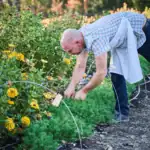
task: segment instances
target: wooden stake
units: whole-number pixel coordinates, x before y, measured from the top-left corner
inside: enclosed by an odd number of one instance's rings
[[[61,101],[63,97],[61,94],[57,94],[55,98],[52,103],[53,106],[58,107],[59,106]]]

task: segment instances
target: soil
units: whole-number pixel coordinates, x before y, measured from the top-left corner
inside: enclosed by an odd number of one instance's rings
[[[131,100],[134,96],[136,98],[135,99],[131,101],[130,110],[130,120],[129,122],[114,124],[101,124],[97,125],[94,132],[92,136],[86,139],[82,140],[82,150],[150,150],[150,77],[148,78],[147,79],[148,84],[143,84],[137,87],[137,88],[133,93],[131,96]],[[78,142],[71,144],[64,145],[58,150],[81,150],[81,147],[78,140]]]

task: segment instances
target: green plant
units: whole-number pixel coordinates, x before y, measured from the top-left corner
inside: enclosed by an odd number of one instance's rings
[[[16,13],[13,9],[9,10],[9,9],[2,12],[0,12],[1,17],[0,20],[0,28],[1,32],[0,41],[0,49],[5,50],[3,49],[7,49],[7,45],[11,43],[17,45],[16,50],[25,54],[28,58],[33,60],[35,64],[35,67],[40,69],[43,64],[42,59],[47,60],[45,61],[49,62],[44,64],[44,71],[47,71],[48,75],[55,76],[62,74],[67,73],[71,74],[71,71],[69,71],[72,67],[73,64],[69,65],[69,67],[65,64],[63,63],[63,59],[65,56],[60,46],[59,40],[62,32],[66,28],[70,26],[75,27],[76,25],[74,20],[70,16],[70,20],[66,17],[63,18],[61,22],[61,26],[57,26],[58,22],[51,23],[48,28],[46,28],[41,24],[42,14],[36,15],[29,11],[23,11],[19,13],[21,14]]]
[[[9,48],[11,50],[5,50],[0,53],[0,64],[1,62],[0,71],[1,75],[0,86],[0,103],[1,101],[0,112],[1,124],[3,132],[7,135],[7,131],[8,132],[12,134],[16,134],[20,132],[20,127],[22,130],[26,127],[30,126],[31,123],[32,125],[32,121],[37,119],[37,115],[46,116],[46,114],[44,114],[45,108],[47,107],[48,103],[46,99],[43,94],[45,92],[45,88],[41,88],[41,87],[37,85],[43,85],[43,87],[45,82],[46,84],[46,78],[43,77],[43,70],[36,69],[32,64],[29,64],[25,61],[27,60],[23,53],[19,53],[13,48],[16,46],[11,44]]]

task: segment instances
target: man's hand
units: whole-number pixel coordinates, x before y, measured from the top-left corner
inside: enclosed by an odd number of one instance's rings
[[[78,99],[85,100],[87,93],[86,93],[81,89],[80,91],[76,92],[75,97],[75,99]]]
[[[75,94],[75,88],[71,86],[67,86],[69,87],[65,90],[64,95],[65,97],[70,98],[74,98]]]
[[[84,51],[79,55],[77,57],[76,66],[75,66],[72,77],[71,81],[68,87],[64,93],[64,96],[68,98],[74,98],[75,94],[75,88],[76,86],[82,78],[83,75],[85,71],[87,59],[88,57],[88,52]]]

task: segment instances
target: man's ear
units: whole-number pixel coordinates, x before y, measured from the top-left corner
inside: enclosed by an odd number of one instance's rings
[[[76,42],[74,43],[81,47],[82,45],[82,41],[77,39],[76,38],[74,42]]]

